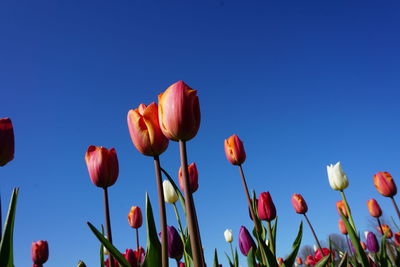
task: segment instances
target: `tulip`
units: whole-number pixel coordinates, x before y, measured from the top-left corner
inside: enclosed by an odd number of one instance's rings
[[[168,250],[168,255],[169,257],[177,260],[178,261],[182,258],[184,250],[182,240],[177,230],[172,226],[167,226],[167,230]],[[162,236],[161,231],[158,235]]]
[[[125,253],[123,255],[124,257],[128,262],[131,266],[132,267],[137,267],[138,265],[137,263],[138,261],[133,250],[131,249],[126,249]]]
[[[349,183],[347,177],[342,168],[340,162],[338,162],[334,165],[332,164],[328,166],[327,167],[327,171],[330,185],[332,189],[341,191],[348,187]]]
[[[109,150],[103,147],[89,146],[86,153],[85,158],[89,173],[92,183],[99,187],[106,188],[112,185],[116,182],[118,175],[119,169],[118,164],[118,160],[116,152],[114,148],[112,148]]]
[[[339,229],[342,234],[347,235],[348,233],[346,228],[345,225],[344,221],[340,218],[338,224]]]
[[[144,251],[143,247],[139,246],[137,250],[134,251],[136,261],[137,259],[140,265],[141,264],[142,264],[144,260],[145,256],[145,249]]]
[[[386,236],[386,238],[390,238],[389,239],[393,237],[393,234],[389,226],[385,224],[382,224],[380,228],[380,226],[377,226],[377,231],[378,229],[379,233]],[[383,229],[383,233],[382,231]]]
[[[366,247],[367,249],[365,242],[361,241],[360,243],[362,248],[364,249],[362,250],[366,250]]]
[[[200,124],[200,111],[199,100],[197,95],[197,91],[192,89],[182,81],[179,81],[168,87],[164,93],[159,94],[158,99],[158,112],[160,127],[164,135],[169,139],[175,141],[187,141],[193,138],[197,134]]]
[[[297,257],[296,262],[298,262],[296,263],[300,265],[304,263],[303,262],[301,257]]]
[[[131,227],[135,229],[137,229],[141,227],[142,223],[142,215],[140,207],[136,206],[132,206],[130,211],[128,215],[128,221]]]
[[[131,138],[134,145],[139,152],[147,156],[154,156],[162,154],[166,150],[168,146],[169,140],[163,134],[160,128],[158,114],[158,108],[156,103],[152,103],[148,106],[144,105],[145,104],[140,104],[138,108],[129,110],[127,118],[128,126]]]
[[[41,240],[40,241],[34,242],[32,243],[31,252],[32,260],[34,264],[38,264],[39,266],[43,264],[48,260],[49,254],[49,250],[47,241]]]
[[[256,249],[256,245],[253,239],[247,229],[243,226],[241,226],[239,233],[239,247],[241,252],[245,257],[248,254],[251,248]]]
[[[278,262],[279,266],[283,265],[284,261],[284,259],[280,257],[277,258],[277,264]]]
[[[382,215],[382,211],[379,205],[375,199],[371,199],[367,201],[367,205],[369,212],[373,217],[378,218]]]
[[[231,243],[233,240],[232,230],[231,229],[227,229],[224,231],[224,235],[226,242]]]
[[[379,245],[376,237],[374,233],[372,232],[368,232],[367,239],[367,247],[369,251],[375,253],[379,251]]]
[[[165,202],[172,204],[174,204],[178,199],[179,198],[177,193],[176,193],[175,189],[169,180],[164,180],[163,183],[163,188],[164,198]]]
[[[8,118],[1,118],[0,121],[0,166],[4,166],[5,165],[9,162],[14,159],[14,135],[12,121]]]
[[[394,235],[394,237],[395,245],[399,247],[400,245],[400,232],[396,232]]]
[[[390,173],[386,172],[378,172],[378,173],[374,175],[374,184],[378,192],[382,195],[387,197],[391,197],[395,196],[397,192],[397,188],[395,183]]]
[[[181,262],[179,263],[179,267],[185,267],[185,263]]]
[[[318,262],[325,256],[329,255],[332,252],[327,248],[322,248],[322,252],[321,253],[321,249],[317,249],[317,252],[316,250],[314,258],[316,262]]]
[[[225,139],[224,144],[225,151],[226,157],[231,164],[235,165],[239,165],[243,164],[246,158],[246,155],[242,141],[241,141],[237,135],[233,135],[227,139]]]
[[[104,263],[104,264],[106,267],[110,267],[111,266],[110,264],[110,260],[111,258],[108,258]],[[113,262],[115,267],[119,267],[119,265],[116,259],[112,258],[112,263]]]
[[[310,266],[314,266],[316,263],[315,259],[312,255],[308,255],[306,258],[305,263],[305,265]]]
[[[198,172],[197,167],[195,163],[191,163],[193,164],[188,165],[189,177],[189,189],[191,193],[193,193],[197,191],[199,185],[198,184]],[[182,167],[180,167],[178,175],[179,179],[179,184],[182,191],[184,191],[183,180]]]
[[[276,217],[276,209],[269,192],[264,192],[262,193],[261,193],[258,199],[258,214],[260,219],[262,220],[271,221],[275,219]]]
[[[339,212],[341,211],[343,215],[347,218],[348,218],[348,214],[346,209],[344,201],[337,201],[336,204],[337,211],[340,217],[341,213]]]
[[[300,194],[293,194],[292,199],[292,204],[296,212],[296,213],[301,214],[305,214],[308,210],[307,204],[304,199]]]

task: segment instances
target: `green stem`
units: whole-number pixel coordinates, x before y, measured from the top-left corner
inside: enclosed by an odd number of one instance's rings
[[[232,242],[230,242],[230,248],[232,256],[232,262],[235,262],[235,258],[232,245]]]
[[[322,249],[322,247],[319,241],[313,228],[310,221],[309,220],[306,214],[305,213],[303,214],[308,224],[315,239],[319,249],[320,249],[321,253],[323,252]]]
[[[138,254],[137,261],[139,267],[140,264],[140,258],[141,254],[140,256],[139,241],[139,233],[138,228],[134,229],[136,230],[136,234],[137,250],[137,256]]]
[[[385,235],[385,232],[384,234],[383,229],[379,218],[377,218],[378,224],[380,228],[382,235]]]
[[[181,224],[180,216],[175,203],[173,203],[173,206],[174,210],[177,220],[179,228],[180,233],[181,231],[181,236],[184,242],[184,233],[183,228]]]
[[[350,223],[351,224],[353,228],[355,233],[357,233],[357,231],[355,225],[350,209],[346,198],[343,190],[340,190],[343,200],[345,204],[345,207],[349,217]]]
[[[267,221],[268,232],[269,246],[273,255],[275,256],[275,250],[273,237],[272,232],[271,222],[269,221]]]
[[[103,193],[104,199],[105,217],[106,227],[107,233],[107,237],[108,241],[112,244],[112,238],[111,225],[109,207],[108,192],[107,187],[105,187]],[[111,267],[114,267],[114,260],[110,252],[109,257],[109,262]]]
[[[400,220],[400,212],[396,202],[395,201],[393,197],[391,197],[393,204],[396,210],[397,214]]]

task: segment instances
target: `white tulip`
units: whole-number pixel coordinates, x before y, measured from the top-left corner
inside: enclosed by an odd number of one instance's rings
[[[327,167],[327,171],[330,185],[332,189],[337,190],[343,190],[348,187],[349,183],[347,177],[342,168],[340,162],[338,162],[334,165],[332,164],[328,166]]]
[[[314,243],[314,245],[313,248],[315,253],[317,251],[317,247]]]
[[[170,182],[169,180],[164,180],[163,183],[163,188],[164,198],[165,202],[172,204],[176,202],[178,200],[178,196],[173,186]]]
[[[364,233],[365,237],[366,241],[368,236],[369,231],[365,231]]]
[[[226,242],[231,243],[233,240],[232,230],[231,229],[227,229],[224,231],[224,235]]]

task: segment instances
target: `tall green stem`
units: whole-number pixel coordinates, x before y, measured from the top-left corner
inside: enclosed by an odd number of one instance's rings
[[[272,231],[271,222],[269,221],[267,221],[268,232],[269,246],[271,249],[272,254],[275,255],[275,245],[274,247],[275,242],[273,238]]]
[[[345,204],[345,206],[347,213],[349,216],[350,223],[352,226],[356,234],[358,235],[357,232],[355,225],[350,209],[346,198],[343,190],[340,190],[343,200]]]
[[[235,256],[233,251],[232,242],[229,242],[230,246],[231,253],[232,257],[232,262],[235,262]]]
[[[319,249],[320,249],[321,253],[323,252],[322,249],[322,247],[313,228],[311,223],[308,218],[306,214],[305,213],[303,214],[308,224],[313,235],[315,239]]]
[[[378,224],[381,231],[382,235],[384,235],[383,229],[379,218],[377,218]]]
[[[185,246],[186,240],[183,228],[181,222],[180,216],[178,210],[176,206],[176,203],[173,203],[173,206],[174,210],[177,220],[179,228],[181,238],[184,245],[185,248]],[[187,258],[186,252],[185,251],[184,256],[185,266],[191,266],[188,264],[190,264]]]
[[[105,215],[106,227],[107,233],[107,237],[108,241],[112,244],[112,235],[111,228],[110,215],[109,208],[108,191],[106,186],[103,191],[104,201]],[[109,262],[111,267],[114,267],[114,260],[111,254],[109,256]]]
[[[137,261],[139,267],[140,264],[140,258],[141,258],[139,246],[139,233],[138,228],[135,229],[136,231],[135,230],[136,234],[137,252]]]
[[[399,218],[400,220],[400,212],[396,202],[394,199],[394,197],[391,197],[391,199],[396,211]]]

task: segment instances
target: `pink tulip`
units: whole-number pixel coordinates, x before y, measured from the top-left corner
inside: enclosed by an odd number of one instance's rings
[[[99,187],[106,188],[112,185],[116,182],[118,175],[119,169],[118,164],[118,160],[116,152],[114,148],[112,148],[109,150],[103,147],[89,146],[85,156],[87,166],[92,183]]]

